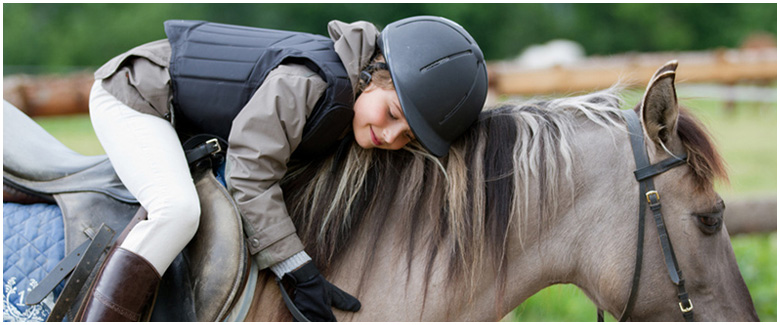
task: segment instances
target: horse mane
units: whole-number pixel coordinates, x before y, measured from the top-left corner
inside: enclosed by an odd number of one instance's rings
[[[573,190],[572,171],[574,160],[570,143],[581,116],[606,128],[626,131],[620,113],[619,86],[607,90],[582,96],[524,103],[508,103],[482,112],[478,121],[454,143],[447,157],[438,159],[430,155],[419,144],[411,143],[403,151],[364,150],[348,139],[336,153],[322,159],[291,166],[282,183],[289,212],[307,251],[324,274],[337,262],[359,230],[378,240],[386,230],[388,210],[399,221],[403,231],[406,262],[410,271],[414,256],[424,255],[426,260],[424,286],[426,294],[435,259],[442,254],[448,260],[447,283],[462,283],[473,293],[476,277],[485,275],[491,268],[496,275],[497,299],[502,299],[507,273],[507,245],[510,235],[521,235],[529,217],[539,218],[539,228],[548,216],[554,216],[560,207],[558,203],[564,189]],[[693,117],[687,114],[680,117],[679,131],[690,157],[690,163],[703,180],[725,174],[719,157],[707,135]],[[365,256],[361,287],[375,259],[379,241],[374,239]]]

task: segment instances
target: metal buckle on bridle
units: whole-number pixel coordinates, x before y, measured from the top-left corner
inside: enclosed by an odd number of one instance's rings
[[[691,300],[689,299],[688,298],[687,303],[690,306],[688,307],[684,307],[682,302],[680,302],[678,303],[680,308],[683,313],[687,313],[693,310],[694,307]]]
[[[660,194],[655,190],[650,190],[652,191],[648,191],[645,195],[647,202],[652,204],[654,201],[650,199],[652,195],[655,195],[655,202],[661,201],[660,200]]]

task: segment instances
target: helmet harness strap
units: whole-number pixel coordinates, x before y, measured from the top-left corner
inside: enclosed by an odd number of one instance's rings
[[[360,79],[366,84],[364,85],[368,85],[371,81],[373,72],[377,71],[378,70],[387,70],[389,71],[388,65],[386,63],[382,62],[376,62],[369,65],[362,71],[361,70]]]

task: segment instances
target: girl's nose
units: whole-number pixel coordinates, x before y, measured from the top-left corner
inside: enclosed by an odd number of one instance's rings
[[[394,125],[384,130],[384,139],[386,143],[390,144],[394,143],[403,132],[404,131],[402,127],[397,125]]]

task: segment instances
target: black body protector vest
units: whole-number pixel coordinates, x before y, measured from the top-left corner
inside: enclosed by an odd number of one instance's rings
[[[314,158],[330,151],[352,125],[354,94],[347,72],[334,49],[333,41],[326,37],[312,34],[196,21],[173,20],[164,22],[165,31],[172,48],[170,71],[173,96],[173,110],[177,131],[191,134],[200,133],[214,134],[227,140],[234,119],[260,86],[270,71],[283,63],[295,63],[302,64],[319,74],[329,85],[306,121],[301,142],[293,154],[293,158],[299,159]]]

